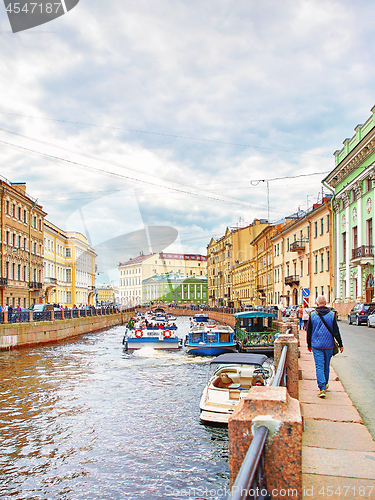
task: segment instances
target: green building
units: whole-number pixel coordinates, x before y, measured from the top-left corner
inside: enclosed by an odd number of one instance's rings
[[[142,294],[144,302],[160,302],[182,304],[201,304],[207,302],[207,277],[200,276],[190,277],[178,274],[170,273],[171,274],[156,275],[142,281]]]
[[[371,302],[374,295],[374,257],[373,234],[375,162],[375,105],[369,118],[364,124],[355,126],[355,135],[351,138],[343,140],[344,147],[334,153],[336,166],[334,170],[323,180],[323,184],[330,187],[335,192],[332,203],[335,214],[335,286],[336,298],[334,306],[343,317],[356,303],[364,301]]]

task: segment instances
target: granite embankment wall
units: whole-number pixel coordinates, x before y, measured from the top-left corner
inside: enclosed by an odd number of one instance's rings
[[[108,328],[123,324],[134,314],[132,313],[123,312],[121,313],[99,316],[74,318],[72,319],[36,322],[12,324],[4,324],[0,325],[0,349],[6,349],[23,347],[38,344],[49,343]]]

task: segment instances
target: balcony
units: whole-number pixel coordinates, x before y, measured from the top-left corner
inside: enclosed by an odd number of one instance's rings
[[[57,279],[52,277],[47,277],[46,280],[46,282],[56,285],[57,283]]]
[[[299,275],[293,275],[285,277],[285,281],[284,279],[285,285],[293,286],[291,285],[295,284],[299,284],[300,279]]]
[[[357,264],[361,265],[365,265],[369,263],[372,264],[374,263],[374,246],[372,245],[363,245],[361,246],[356,248],[352,250],[352,255],[351,262]]]
[[[31,282],[29,282],[29,287],[30,289],[34,289],[41,290],[43,286],[43,284],[39,282],[33,281]]]
[[[3,277],[0,277],[0,286],[7,286],[7,278]]]
[[[305,249],[306,241],[305,239],[300,239],[295,241],[291,244],[290,245],[290,251],[302,251]]]

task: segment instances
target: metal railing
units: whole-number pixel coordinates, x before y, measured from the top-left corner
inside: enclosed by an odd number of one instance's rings
[[[304,239],[300,239],[295,241],[290,244],[290,251],[295,251],[300,249],[304,249],[305,248],[306,240]]]
[[[243,500],[247,499],[258,500],[270,500],[271,497],[267,490],[265,472],[265,444],[269,429],[264,426],[259,426],[256,430],[253,438],[237,476],[227,500]]]
[[[286,387],[286,366],[287,350],[288,350],[287,346],[284,346],[281,354],[277,369],[272,385],[274,387]]]
[[[299,275],[292,275],[285,277],[284,281],[286,285],[295,283],[299,283],[300,279]]]
[[[122,312],[134,312],[134,308],[121,309],[116,307],[106,308],[102,307],[98,308],[92,306],[87,309],[54,309],[54,319],[58,320],[76,318],[88,316],[95,316],[107,314],[108,315],[116,314]],[[5,319],[9,323],[25,323],[29,322],[29,315],[31,311],[27,309],[20,311],[13,309],[12,311],[0,312],[0,324],[3,324]],[[45,311],[32,311],[32,321],[51,321],[51,310]]]
[[[361,246],[356,248],[352,250],[352,259],[354,259],[364,257],[373,257],[374,255],[374,246],[372,245],[363,245]]]

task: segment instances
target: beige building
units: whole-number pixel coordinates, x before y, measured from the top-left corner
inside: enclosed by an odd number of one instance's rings
[[[303,303],[302,289],[308,289],[310,293],[308,300],[309,306],[314,305],[317,295],[324,295],[330,306],[333,300],[333,268],[332,249],[334,232],[330,206],[331,198],[327,197],[319,204],[314,204],[311,210],[294,222],[283,229],[276,235],[270,238],[273,246],[274,304],[281,306],[298,305]]]
[[[119,271],[119,296],[120,304],[124,306],[132,306],[142,304],[144,300],[142,289],[142,281],[150,278],[153,276],[159,276],[167,274],[173,274],[186,277],[207,276],[207,257],[199,254],[182,254],[162,252],[153,254],[137,256],[124,263],[120,263],[118,267]]]
[[[12,183],[4,178],[0,178],[1,214],[1,241],[0,270],[1,306],[7,305],[27,307],[41,299],[43,294],[43,236],[44,218],[46,214],[36,200],[26,193],[26,183]]]
[[[49,221],[45,221],[44,240],[44,285],[45,293],[44,302],[51,303],[57,303],[64,306],[71,307],[75,304],[94,304],[95,274],[95,260],[96,254],[82,234],[73,232],[66,232],[60,229]]]
[[[95,298],[94,294],[95,290],[96,274],[96,270],[95,259],[97,255],[94,250],[89,244],[86,237],[80,233],[74,232],[67,232],[68,242],[69,247],[68,252],[68,256],[71,260],[72,303],[73,305],[86,304],[91,305],[95,305]]]
[[[114,304],[115,302],[115,292],[114,288],[110,285],[98,285],[96,288],[96,305],[105,305]]]
[[[255,219],[253,223],[243,228],[233,229],[227,228],[224,236],[216,241],[213,237],[207,247],[207,264],[209,305],[213,307],[216,306],[229,306],[234,305],[234,301],[239,299],[239,289],[235,292],[233,288],[233,270],[236,270],[238,266],[249,261],[253,256],[254,249],[251,245],[251,241],[269,224],[264,220]],[[242,277],[247,273],[248,271],[242,271]],[[235,271],[237,281],[239,273]]]

